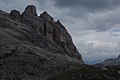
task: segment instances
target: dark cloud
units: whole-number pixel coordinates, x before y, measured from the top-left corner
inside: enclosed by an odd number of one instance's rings
[[[104,9],[107,8],[119,5],[120,4],[120,0],[55,0],[55,5],[60,8],[74,8],[75,10],[75,8],[79,9],[83,9],[94,10]]]
[[[110,29],[111,29],[111,27],[118,23],[120,23],[119,19],[120,19],[119,15],[115,13],[119,13],[119,10],[117,10],[120,6],[119,7],[120,3],[120,0],[55,0],[55,1],[54,5],[61,10],[66,9],[67,9],[67,11],[64,15],[69,17],[73,17],[75,20],[71,19],[73,20],[71,21],[79,21],[84,20],[82,21],[83,23],[79,22],[80,23],[81,23],[82,29],[84,26],[84,29],[92,29],[98,31],[106,31]],[[78,25],[79,27],[78,26],[77,31],[80,26],[81,29],[80,25]],[[78,23],[76,22],[75,22],[73,23]],[[87,24],[85,24],[86,21]],[[78,20],[76,19],[79,18]],[[70,21],[69,19],[68,21]],[[84,24],[86,25],[83,25]]]
[[[81,53],[84,59],[87,63],[89,62],[96,63],[96,60],[103,60],[107,58],[113,57],[114,58],[118,56],[120,51],[120,41],[119,43],[120,39],[120,33],[119,31],[115,32],[117,31],[113,32],[109,31],[105,32],[99,32],[87,30],[86,31],[82,31],[76,34],[74,35],[76,35],[75,42],[77,45],[77,47]],[[79,38],[78,36],[79,34]]]

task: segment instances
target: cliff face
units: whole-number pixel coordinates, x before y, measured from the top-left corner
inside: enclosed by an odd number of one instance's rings
[[[33,29],[31,30],[35,31],[30,34],[29,32],[29,36],[27,35],[25,35],[26,39],[24,38],[22,39],[30,41],[32,43],[36,46],[39,46],[49,51],[62,54],[65,54],[80,61],[81,63],[82,61],[82,59],[79,53],[74,45],[72,41],[72,39],[70,35],[65,28],[59,21],[55,22],[54,21],[54,20],[46,11],[42,13],[39,17],[37,15],[35,6],[29,5],[31,6],[26,7],[25,11],[22,13],[21,18],[21,22],[26,24],[29,27]],[[41,37],[42,38],[38,38],[37,35]]]
[[[65,27],[61,24],[59,20],[56,23],[54,20],[46,11],[44,12],[39,16],[38,16],[36,11],[36,7],[32,5],[29,5],[21,15],[20,12],[16,10],[12,10],[9,15],[7,12],[0,11],[0,74],[4,75],[0,75],[0,79],[2,80],[3,79],[8,80],[6,79],[19,80],[44,80],[53,75],[55,75],[65,71],[68,70],[72,69],[76,67],[75,65],[82,64],[84,64],[81,56],[73,43],[72,39],[70,35],[67,31]]]

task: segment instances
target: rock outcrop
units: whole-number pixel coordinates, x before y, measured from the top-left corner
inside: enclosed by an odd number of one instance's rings
[[[40,18],[46,19],[47,20],[55,22],[54,21],[53,17],[51,17],[45,10],[41,15],[40,13]]]
[[[32,5],[30,5],[25,8],[24,14],[32,16],[37,16],[36,7]]]
[[[20,17],[20,12],[16,10],[12,10],[10,13],[11,16],[17,19],[21,18]]]
[[[38,37],[36,35],[32,35],[31,33],[31,36],[27,36],[26,34],[27,39],[29,39],[29,37],[31,41],[32,40],[31,42],[35,45],[41,46],[43,49],[43,47],[48,49],[49,50],[53,52],[57,52],[62,54],[66,54],[73,58],[77,59],[83,62],[81,57],[79,53],[73,43],[72,40],[71,36],[69,34],[63,25],[58,21],[56,24],[56,21],[55,23],[53,19],[46,11],[41,14],[40,17],[37,17],[36,14],[34,15],[29,15],[29,14],[36,13],[36,8],[33,6],[28,6],[22,14],[22,18],[21,19],[22,23],[24,23],[30,27],[31,28],[32,28],[35,33],[42,37],[42,38],[35,39]],[[34,38],[30,38],[30,37],[34,37]]]
[[[38,16],[36,11],[36,7],[32,5],[29,5],[21,15],[20,12],[16,10],[12,10],[9,14],[2,11],[0,11],[0,75],[0,80],[45,80],[50,77],[61,73],[67,70],[70,70],[75,68],[84,63],[81,56],[73,43],[72,39],[70,35],[65,28],[60,22],[60,21],[55,22],[53,18],[45,11],[39,16]]]

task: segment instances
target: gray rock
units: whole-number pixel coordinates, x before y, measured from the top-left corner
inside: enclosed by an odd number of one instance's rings
[[[37,16],[36,7],[34,5],[30,5],[26,7],[24,13],[24,14],[28,15]]]
[[[17,19],[21,18],[20,17],[20,12],[16,10],[12,10],[10,13],[11,16]]]
[[[45,10],[41,15],[40,13],[40,17],[47,20],[55,22],[54,21],[53,17],[51,17]]]
[[[50,77],[57,75],[65,71],[74,69],[78,67],[78,65],[84,64],[84,63],[81,56],[74,45],[72,41],[72,39],[70,35],[65,28],[61,28],[60,26],[62,25],[58,25],[53,21],[51,21],[52,19],[53,18],[49,19],[49,17],[44,18],[40,17],[37,16],[35,6],[31,5],[30,4],[20,16],[19,11],[14,10],[9,14],[2,11],[0,11],[0,80],[4,79],[7,80],[45,80]],[[12,16],[13,18],[10,17]],[[17,20],[15,19],[18,18]]]
[[[81,63],[83,63],[81,56],[74,45],[72,39],[70,35],[67,31],[65,27],[61,24],[59,20],[56,22],[55,23],[53,19],[46,11],[41,14],[40,17],[34,16],[29,16],[25,14],[26,10],[26,8],[24,12],[23,12],[21,16],[22,16],[21,22],[25,23],[25,24],[31,28],[32,28],[33,32],[32,33],[34,34],[30,34],[28,35],[32,35],[27,37],[33,44],[41,47],[48,50],[54,52],[54,53],[58,52],[56,53],[66,54],[73,58],[80,60]],[[38,36],[36,36],[36,34],[40,36],[39,37],[41,37],[42,38],[37,38]],[[33,37],[34,35],[34,39],[33,41]],[[37,39],[35,39],[36,37]],[[39,45],[40,44],[42,45]]]

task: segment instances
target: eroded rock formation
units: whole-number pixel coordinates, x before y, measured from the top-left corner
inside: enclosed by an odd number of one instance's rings
[[[25,8],[25,10],[21,15],[20,12],[16,10],[12,10],[9,15],[7,12],[0,11],[0,70],[1,68],[0,73],[4,75],[0,75],[0,80],[4,79],[7,80],[45,80],[49,77],[54,75],[59,74],[67,70],[72,70],[70,69],[76,68],[76,65],[84,64],[84,63],[81,56],[73,43],[72,39],[70,35],[67,31],[65,27],[61,24],[59,20],[56,23],[54,20],[46,11],[44,12],[39,16],[38,16],[36,11],[36,7],[32,5],[30,5]]]

